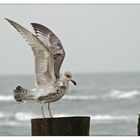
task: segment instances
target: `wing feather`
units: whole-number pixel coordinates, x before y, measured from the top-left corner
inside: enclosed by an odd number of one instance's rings
[[[59,39],[51,30],[44,26],[40,24],[36,23],[31,23],[32,26],[34,30],[36,35],[44,44],[49,50],[54,59],[54,67],[55,77],[58,79],[60,75],[60,69],[65,56],[65,52],[62,45],[60,40]]]
[[[47,47],[41,42],[39,38],[38,38],[29,31],[22,26],[11,20],[7,19],[6,19],[10,24],[14,26],[17,30],[25,39],[31,47],[34,55],[35,63],[35,70],[37,85],[44,84],[48,83],[49,82],[57,80],[55,79],[54,70],[54,62],[53,58],[50,53]]]

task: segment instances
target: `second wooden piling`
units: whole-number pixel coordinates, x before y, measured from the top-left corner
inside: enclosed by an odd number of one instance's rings
[[[139,115],[138,120],[137,129],[137,133],[139,137],[140,135],[140,114],[137,115]]]

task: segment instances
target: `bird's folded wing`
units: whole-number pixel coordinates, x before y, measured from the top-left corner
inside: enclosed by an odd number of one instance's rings
[[[6,19],[10,24],[14,26],[17,30],[25,39],[31,47],[33,51],[35,60],[35,69],[37,85],[44,84],[46,84],[48,82],[55,81],[54,68],[54,61],[52,56],[51,58],[51,55],[47,47],[44,46],[44,45],[40,39],[38,38],[29,31],[22,26],[11,20],[7,19]]]
[[[44,26],[40,24],[36,23],[31,23],[32,26],[36,34],[36,35],[44,44],[49,50],[54,59],[54,67],[55,77],[58,78],[59,78],[59,77],[60,73],[59,75],[60,68],[64,59],[65,55],[65,52],[62,45],[60,40],[58,38],[51,30]]]

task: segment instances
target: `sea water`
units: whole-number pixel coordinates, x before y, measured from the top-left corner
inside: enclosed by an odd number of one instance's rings
[[[115,136],[120,135],[137,135],[137,125],[138,113],[140,113],[140,109],[139,105],[140,101],[140,73],[94,73],[92,74],[74,74],[74,79],[77,83],[77,87],[70,83],[70,87],[68,93],[60,100],[51,104],[52,113],[54,117],[77,116],[90,116],[91,120],[90,129],[90,135],[96,136],[113,135]],[[27,102],[23,104],[18,104],[14,99],[12,95],[12,90],[16,88],[16,86],[20,85],[26,88],[34,88],[34,76],[30,75],[14,75],[8,76],[0,76],[0,136],[14,136],[19,135],[24,136],[31,135],[31,124],[30,119],[33,118],[42,117],[41,113],[40,104],[32,102]],[[45,108],[45,113],[48,117],[47,105],[46,103]]]

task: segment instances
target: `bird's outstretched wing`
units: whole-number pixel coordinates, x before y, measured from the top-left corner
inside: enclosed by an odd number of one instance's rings
[[[65,55],[65,52],[62,45],[60,40],[58,38],[51,30],[44,26],[40,24],[36,23],[31,23],[32,26],[34,30],[37,37],[43,42],[46,47],[48,47],[49,50],[54,59],[54,67],[55,77],[58,79],[60,75],[60,68],[64,59]]]
[[[5,18],[8,22],[16,28],[18,32],[22,35],[31,47],[34,55],[35,61],[35,69],[37,85],[39,86],[41,84],[45,84],[49,82],[52,82],[56,80],[54,72],[54,62],[53,58],[50,53],[48,49],[42,42],[42,41],[29,31],[22,26],[11,20]]]

